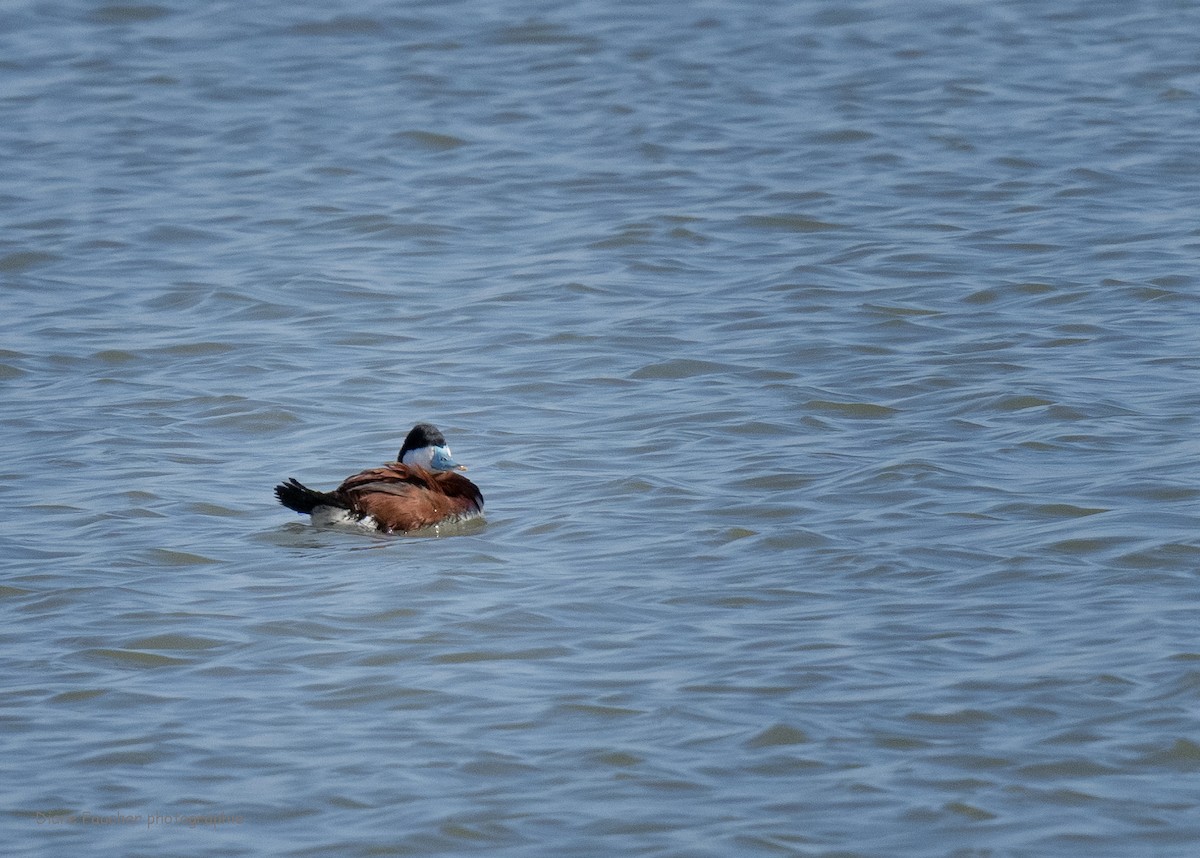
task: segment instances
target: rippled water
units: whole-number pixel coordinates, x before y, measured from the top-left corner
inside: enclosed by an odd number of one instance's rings
[[[1200,836],[1198,312],[1200,7],[1196,2],[1024,2],[384,3],[18,3],[0,9],[0,382],[2,386],[0,786],[6,854],[237,855],[1191,855]],[[447,538],[386,538],[313,528],[273,502],[272,485],[290,475],[322,488],[392,457],[412,422],[435,421],[488,499],[488,526]]]

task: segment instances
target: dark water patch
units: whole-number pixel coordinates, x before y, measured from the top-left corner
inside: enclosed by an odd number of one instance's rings
[[[326,20],[309,22],[291,25],[284,31],[289,35],[304,37],[339,37],[383,34],[388,29],[384,22],[376,18],[363,16],[338,15]]]
[[[84,651],[78,654],[83,660],[93,662],[103,666],[132,669],[149,669],[175,667],[189,664],[190,660],[155,653],[132,650],[105,648],[98,648]]]
[[[504,26],[495,30],[492,37],[497,44],[504,46],[542,48],[567,47],[584,54],[593,52],[599,48],[599,42],[589,36],[576,33],[565,25],[532,19],[522,24]]]
[[[206,244],[220,241],[225,238],[218,233],[193,227],[176,226],[159,226],[149,231],[144,237],[145,242],[154,245],[175,245]]]
[[[813,410],[827,413],[833,416],[854,419],[876,420],[889,418],[898,413],[896,409],[885,405],[865,402],[837,401],[814,399],[805,403],[806,407]]]
[[[1067,503],[1019,503],[1015,504],[1002,504],[989,511],[995,515],[1033,518],[1049,520],[1082,518],[1109,512],[1108,508],[1097,507],[1097,508],[1082,507]]]
[[[79,689],[81,690],[68,691],[57,694],[49,699],[48,703],[61,705],[78,703],[83,704],[110,693],[107,689]]]
[[[1200,544],[1165,543],[1160,545],[1149,546],[1120,556],[1114,560],[1114,564],[1120,568],[1136,570],[1153,571],[1173,570],[1177,572],[1185,572],[1197,568],[1197,562],[1200,558]]]
[[[149,22],[164,18],[172,13],[168,8],[154,4],[110,4],[102,6],[94,11],[91,16],[92,20],[100,24],[110,25]]]
[[[1033,783],[1075,779],[1089,779],[1114,775],[1117,770],[1096,761],[1084,758],[1063,758],[1049,761],[1029,764],[1018,769],[1018,773],[1029,778]]]
[[[467,145],[469,141],[460,137],[442,132],[423,130],[409,130],[396,133],[393,137],[398,141],[424,149],[440,152],[451,151]]]
[[[968,726],[973,726],[989,722],[996,719],[995,715],[983,711],[970,709],[948,712],[918,712],[910,713],[906,717],[914,721],[947,727]]]
[[[816,218],[802,215],[784,214],[774,214],[772,215],[748,215],[741,218],[741,224],[751,229],[767,231],[776,230],[795,233],[813,233],[845,229],[845,225],[827,222]]]
[[[158,567],[176,567],[183,568],[217,563],[217,559],[194,553],[163,548],[153,548],[143,552],[139,561],[139,565]]]
[[[699,376],[716,374],[728,369],[725,365],[708,361],[693,359],[674,359],[668,361],[646,365],[633,372],[630,377],[637,380],[650,380],[654,379],[671,380],[685,379]]]
[[[1118,536],[1101,536],[1089,538],[1076,538],[1057,541],[1047,546],[1048,550],[1068,555],[1083,557],[1099,554],[1108,555],[1113,551],[1127,545],[1134,540],[1130,537]]]
[[[1137,765],[1174,771],[1200,771],[1200,745],[1189,739],[1181,738],[1176,740],[1168,747],[1154,747],[1149,749],[1136,760]]]
[[[530,649],[513,651],[483,650],[479,651],[465,651],[446,653],[434,656],[432,662],[439,664],[460,664],[476,662],[514,660],[522,661],[529,660],[552,659],[566,655],[568,651],[560,647],[542,647]]]
[[[12,274],[17,274],[59,261],[60,257],[56,254],[39,251],[14,251],[0,256],[0,272]]]
[[[784,724],[777,724],[754,736],[745,743],[746,747],[752,749],[803,744],[810,741],[809,737],[800,729]]]
[[[219,640],[189,635],[174,633],[165,633],[128,642],[125,648],[133,650],[172,650],[206,650],[222,646],[224,642]]]
[[[201,502],[190,504],[188,508],[190,512],[202,516],[208,516],[224,518],[240,518],[245,514],[242,510],[231,508],[220,504]]]

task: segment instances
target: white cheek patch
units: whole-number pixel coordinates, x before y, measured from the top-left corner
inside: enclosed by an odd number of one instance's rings
[[[434,459],[440,455],[447,459],[452,459],[448,446],[436,447],[427,446],[422,448],[406,452],[401,464],[417,466],[429,470],[436,470],[433,466]]]
[[[408,451],[402,460],[402,464],[416,466],[428,469],[433,453],[430,447],[424,447],[417,449]]]

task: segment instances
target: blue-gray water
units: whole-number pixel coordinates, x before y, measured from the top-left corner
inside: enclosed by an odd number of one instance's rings
[[[1200,304],[1200,4],[1192,2],[806,0],[802,2],[134,2],[12,0],[0,9],[0,608],[0,826],[6,855],[977,856],[1193,856],[1200,836]],[[438,423],[488,499],[487,527],[437,540],[315,530],[273,501],[271,486],[290,475],[321,488],[393,457],[408,427],[422,418]]]

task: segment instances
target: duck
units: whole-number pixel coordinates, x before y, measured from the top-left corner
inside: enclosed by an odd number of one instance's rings
[[[431,423],[418,423],[409,431],[394,462],[362,471],[345,479],[338,488],[328,492],[314,490],[291,478],[275,487],[274,493],[282,505],[300,514],[309,515],[313,525],[353,525],[384,533],[405,533],[439,525],[482,518],[484,503],[482,493],[476,485],[461,474],[467,468],[454,460],[443,434]]]

